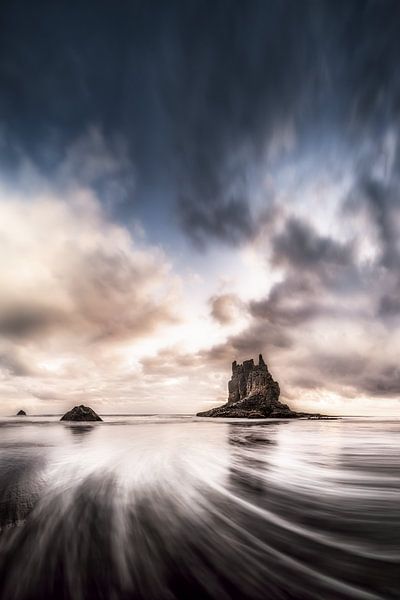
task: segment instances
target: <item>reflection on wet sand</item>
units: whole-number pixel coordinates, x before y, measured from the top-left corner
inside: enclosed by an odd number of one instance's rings
[[[30,425],[30,429],[6,428],[1,443],[0,475],[3,493],[0,498],[3,530],[0,537],[0,598],[12,600],[59,598],[184,599],[191,598],[218,599],[240,598],[257,599],[393,599],[399,597],[400,525],[400,422],[346,421],[327,422],[207,423],[185,419],[156,422],[149,420],[106,423],[77,432],[56,424],[46,427]],[[49,440],[46,448],[35,446],[39,437]],[[13,453],[9,451],[10,443],[19,449]],[[14,527],[6,527],[15,515]]]

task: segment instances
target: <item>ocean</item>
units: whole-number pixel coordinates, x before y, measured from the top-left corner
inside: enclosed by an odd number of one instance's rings
[[[105,416],[103,423],[63,423],[58,416],[0,418],[0,600],[94,599],[115,600],[266,599],[281,600],[400,599],[400,419],[344,418],[332,421],[217,421],[182,415],[133,415],[129,416]]]

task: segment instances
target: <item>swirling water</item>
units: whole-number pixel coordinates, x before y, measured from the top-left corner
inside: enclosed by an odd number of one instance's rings
[[[344,419],[333,421],[224,421],[198,420],[191,417],[132,416],[128,417],[107,417],[103,424],[66,424],[47,418],[0,419],[0,598],[7,600],[65,599],[82,600],[94,598],[117,600],[228,599],[399,599],[400,591],[400,420]]]

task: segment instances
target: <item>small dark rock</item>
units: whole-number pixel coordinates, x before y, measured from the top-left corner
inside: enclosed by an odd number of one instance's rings
[[[75,407],[63,415],[60,420],[63,421],[102,421],[101,417],[94,411],[89,407],[83,405],[75,406]]]
[[[18,411],[17,416],[25,416],[28,414],[23,410],[22,409]]]

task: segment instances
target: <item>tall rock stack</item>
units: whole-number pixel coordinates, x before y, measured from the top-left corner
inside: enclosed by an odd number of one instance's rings
[[[269,417],[276,418],[291,418],[299,416],[287,406],[279,401],[280,390],[278,382],[274,381],[260,353],[258,365],[255,364],[253,359],[247,360],[242,364],[232,363],[232,376],[228,384],[228,402],[224,405],[207,411],[201,412],[196,416],[209,417],[263,418]]]

